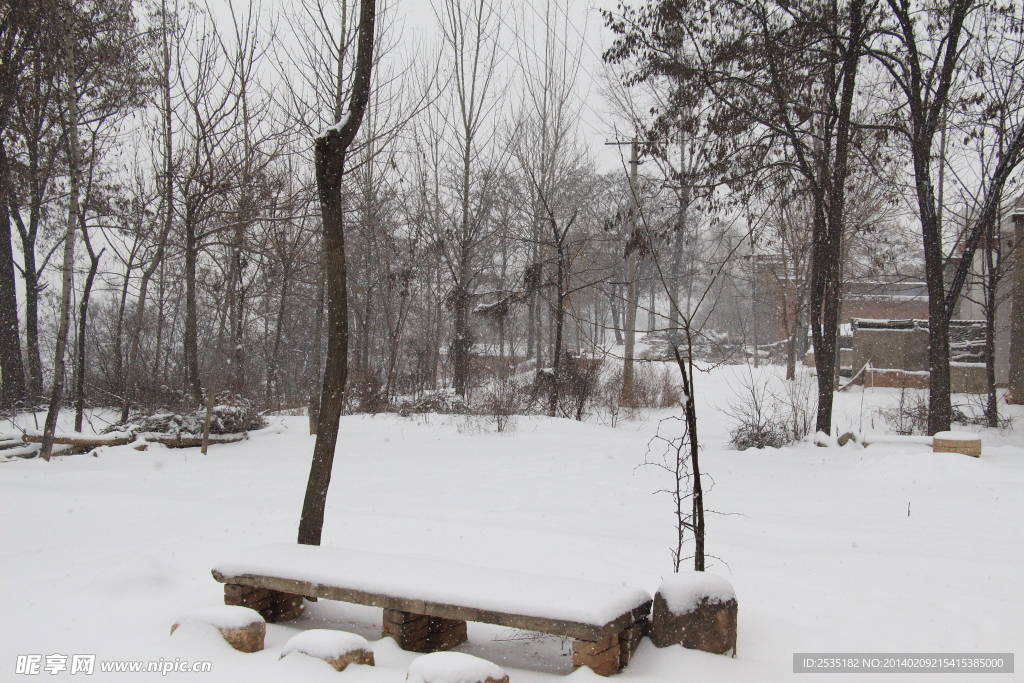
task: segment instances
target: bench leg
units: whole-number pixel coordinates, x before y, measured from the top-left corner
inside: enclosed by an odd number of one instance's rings
[[[225,584],[225,593],[224,602],[228,605],[244,606],[255,610],[269,623],[273,623],[298,618],[304,611],[303,596],[269,589],[258,588],[237,584]]]
[[[437,617],[429,617],[428,649],[432,652],[450,649],[468,640],[466,621],[441,618]]]
[[[466,621],[446,619],[396,610],[384,609],[382,637],[392,636],[403,650],[415,652],[432,652],[449,649],[467,640]]]
[[[644,618],[623,631],[619,633],[620,653],[620,669],[625,667],[629,663],[643,636],[646,634],[648,626],[648,619]]]
[[[572,644],[573,664],[573,671],[583,666],[588,666],[596,673],[603,676],[608,676],[618,673],[622,667],[622,647],[618,632],[600,641],[589,641],[574,639]]]

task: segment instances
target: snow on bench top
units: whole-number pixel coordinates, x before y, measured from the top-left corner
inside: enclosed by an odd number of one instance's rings
[[[401,599],[423,601],[502,613],[573,622],[601,627],[653,599],[644,590],[618,585],[509,571],[416,557],[407,557],[329,547],[274,543],[242,551],[216,564],[213,570],[230,582],[230,577],[259,576],[287,579]]]
[[[371,649],[366,639],[356,634],[326,629],[313,629],[299,633],[288,640],[281,652],[281,658],[292,652],[298,652],[321,659],[327,660],[336,659],[356,650],[370,651]]]
[[[708,598],[709,602],[724,602],[735,598],[735,592],[729,581],[717,575],[706,572],[689,571],[671,575],[663,580],[659,587],[658,592],[665,601],[666,605],[671,613],[679,615],[688,613],[700,605],[703,598]]]
[[[954,431],[944,431],[942,432],[937,432],[934,436],[934,438],[944,440],[969,441],[982,441],[982,435],[974,432]]]
[[[507,678],[505,672],[497,665],[489,661],[468,654],[456,652],[437,652],[417,657],[410,666],[407,677],[408,683],[481,683],[489,679],[497,681]]]
[[[911,443],[916,444],[929,445],[933,445],[933,437],[921,435],[903,435],[880,433],[866,433],[861,438],[862,443],[867,444],[889,443],[890,444],[906,444]]]

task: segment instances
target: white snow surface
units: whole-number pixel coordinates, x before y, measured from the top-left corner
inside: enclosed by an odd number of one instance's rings
[[[866,433],[860,439],[865,445],[874,444],[918,444],[931,446],[933,443],[933,437],[924,435],[910,435],[892,434]]]
[[[437,652],[417,657],[410,666],[407,677],[408,683],[480,683],[488,679],[500,680],[506,675],[502,668],[491,662],[468,654],[457,652]]]
[[[568,579],[424,558],[413,558],[332,547],[278,543],[245,550],[215,564],[214,569],[227,577],[247,575],[270,576],[402,598],[602,626],[650,600],[651,596],[644,590],[580,579]]]
[[[371,650],[367,640],[361,636],[349,632],[326,629],[312,629],[301,632],[290,638],[281,650],[281,658],[292,652],[299,652],[317,658],[326,660],[335,659],[355,650]]]
[[[943,431],[935,433],[934,438],[946,440],[971,441],[982,441],[982,436],[978,433],[974,432],[954,431]]]
[[[188,622],[196,622],[205,623],[220,629],[232,629],[243,628],[255,622],[264,622],[264,618],[256,611],[247,607],[227,605],[221,605],[192,611],[178,619],[175,623],[182,624]]]
[[[717,602],[724,602],[736,597],[733,587],[725,578],[710,572],[702,571],[684,571],[668,576],[663,580],[658,589],[671,613],[679,615],[688,613],[698,606],[705,597],[712,603]]]
[[[1024,606],[1024,406],[998,405],[1015,422],[1011,430],[983,429],[983,457],[932,452],[930,445],[906,442],[819,448],[808,442],[777,449],[737,451],[728,445],[731,420],[723,412],[744,377],[781,376],[784,368],[728,366],[695,375],[705,501],[707,514],[708,570],[729,579],[740,600],[737,658],[671,647],[658,649],[645,639],[616,683],[838,683],[858,677],[791,673],[795,652],[1022,652]],[[381,639],[381,609],[320,600],[295,621],[267,625],[265,651],[240,654],[202,623],[167,634],[178,615],[223,604],[223,586],[209,575],[218,559],[262,544],[295,541],[314,443],[305,417],[271,417],[271,425],[246,441],[214,445],[208,450],[103,446],[90,455],[0,460],[0,679],[114,683],[139,680],[268,683],[402,683],[416,654],[402,651],[391,638]],[[480,418],[457,416],[344,416],[341,425],[323,532],[324,546],[470,565],[505,571],[632,586],[653,592],[673,571],[674,518],[667,473],[642,464],[661,455],[653,437],[669,409],[621,421],[617,427],[541,417],[520,417],[515,431],[500,434]],[[498,663],[516,683],[598,683],[599,679],[584,668],[572,674],[570,647],[560,639],[470,622],[467,641],[454,649]],[[295,655],[279,659],[286,642],[300,632],[327,627],[367,637],[377,664],[339,672],[316,658]],[[899,389],[854,387],[835,396],[835,434],[890,431],[874,410],[899,405]],[[20,677],[13,672],[17,655],[96,654],[96,671],[89,677],[65,672]],[[103,662],[161,660],[212,661],[211,673],[131,674],[101,671]],[[870,683],[1024,682],[1019,663],[1016,675],[872,674]],[[44,413],[0,423],[0,434],[43,425]],[[119,414],[85,415],[97,432]],[[58,430],[72,429],[73,413],[61,415]]]

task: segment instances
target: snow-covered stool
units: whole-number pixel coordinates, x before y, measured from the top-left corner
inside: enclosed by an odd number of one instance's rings
[[[498,665],[483,659],[467,654],[455,652],[438,652],[417,657],[410,666],[407,676],[408,683],[508,683],[509,677]]]
[[[180,619],[169,630],[172,635],[182,625],[188,623],[201,623],[210,625],[216,628],[227,642],[235,649],[242,652],[251,653],[263,650],[266,627],[265,621],[259,613],[249,608],[225,605],[192,613]]]
[[[618,673],[628,663],[645,629],[653,599],[645,591],[620,584],[541,575],[419,557],[407,557],[311,545],[276,543],[242,551],[216,564],[211,574],[225,585],[226,601],[230,591],[245,590],[247,595],[278,592],[286,595],[315,597],[383,608],[382,637],[392,637],[403,650],[430,653],[449,649],[466,640],[466,622],[472,621],[572,638],[574,668],[586,666],[602,676]]]
[[[349,664],[374,665],[374,655],[366,639],[356,634],[340,631],[321,629],[306,630],[294,636],[287,642],[282,650],[281,658],[293,652],[297,652],[326,661],[338,671],[343,671]]]
[[[980,434],[969,432],[944,431],[936,433],[933,437],[933,452],[957,453],[979,458],[982,451],[982,442]]]
[[[683,572],[664,579],[655,596],[650,636],[653,643],[658,647],[680,644],[687,648],[718,654],[725,654],[731,650],[734,657],[736,652],[738,605],[732,585],[722,577],[704,572]]]

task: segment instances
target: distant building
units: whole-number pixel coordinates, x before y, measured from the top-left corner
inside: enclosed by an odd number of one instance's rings
[[[1021,281],[1016,288],[1018,317],[1018,364],[1024,365],[1024,194],[1004,204],[997,237],[999,253],[1004,260],[1005,274],[999,283],[996,299],[995,340],[996,385],[1006,386],[1009,380],[1015,281]],[[927,320],[929,316],[927,286],[923,280],[896,276],[880,276],[867,280],[858,280],[844,284],[840,323],[847,323],[854,318],[892,321]],[[784,304],[793,297],[795,285],[790,279],[778,277],[781,256],[766,255],[758,257],[754,272],[754,321],[758,345],[770,344],[787,338],[784,316]],[[985,320],[985,293],[983,276],[990,246],[983,240],[974,256],[974,264],[953,317],[957,320]],[[947,285],[959,263],[959,257],[953,256],[947,264]],[[1021,263],[1021,268],[1014,269],[1013,263]]]
[[[997,251],[1004,260],[1004,275],[998,284],[996,297],[995,340],[995,364],[997,385],[1004,386],[1008,383],[1011,339],[1011,315],[1013,303],[1015,273],[1012,264],[1020,261],[1024,245],[1019,244],[1015,232],[1018,223],[1024,220],[1024,193],[1021,196],[1005,204],[996,238],[999,242]],[[985,320],[986,294],[982,275],[987,269],[986,261],[990,245],[983,239],[974,256],[972,271],[966,283],[955,318]],[[1017,304],[1024,306],[1024,302]]]

